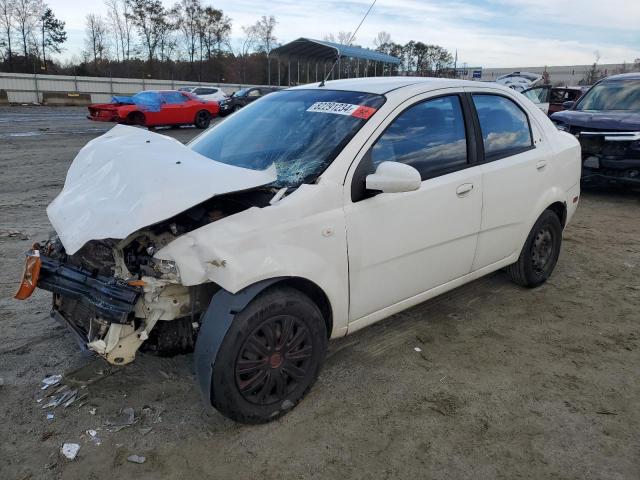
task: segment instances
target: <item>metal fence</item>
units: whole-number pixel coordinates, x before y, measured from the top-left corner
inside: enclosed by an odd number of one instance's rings
[[[93,103],[109,102],[114,95],[131,95],[143,90],[168,90],[188,86],[206,85],[220,88],[227,94],[252,85],[230,84],[150,79],[117,78],[29,74],[5,73],[0,73],[0,90],[6,90],[9,103],[41,103],[43,92],[73,93],[89,93]]]

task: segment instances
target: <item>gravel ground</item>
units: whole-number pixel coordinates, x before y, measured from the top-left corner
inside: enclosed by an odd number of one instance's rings
[[[134,364],[113,370],[99,360],[78,351],[71,334],[48,317],[50,296],[38,291],[27,303],[11,299],[23,262],[21,254],[33,241],[47,238],[50,228],[44,209],[62,187],[67,168],[78,150],[88,141],[108,129],[109,125],[89,122],[80,108],[0,107],[0,343],[0,416],[3,420],[0,442],[0,479],[92,479],[135,476],[139,479],[176,478],[341,478],[640,479],[640,249],[640,193],[601,190],[584,192],[574,222],[565,230],[562,256],[550,282],[534,291],[516,288],[502,272],[486,277],[331,344],[325,368],[312,392],[293,412],[276,422],[261,426],[237,426],[203,404],[194,383],[190,355],[167,358],[141,354]],[[42,410],[40,382],[45,375],[81,369],[73,375],[100,380],[88,386],[86,404]],[[135,423],[118,431],[108,421],[129,406],[135,411]],[[65,441],[82,446],[74,462],[63,458],[58,451]],[[162,131],[185,142],[198,133],[193,127]],[[126,461],[132,453],[147,457],[143,465]],[[95,429],[100,445],[85,431]]]

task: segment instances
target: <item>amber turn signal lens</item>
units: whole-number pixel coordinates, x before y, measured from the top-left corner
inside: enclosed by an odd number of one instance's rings
[[[15,299],[24,300],[30,297],[35,289],[38,281],[41,267],[41,258],[38,250],[31,250],[27,255],[26,261],[21,281],[18,289],[14,297]]]

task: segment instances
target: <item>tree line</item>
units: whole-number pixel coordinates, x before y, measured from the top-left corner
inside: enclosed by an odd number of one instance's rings
[[[65,22],[57,18],[51,8],[42,0],[0,0],[0,70],[12,72],[167,79],[234,83],[275,84],[300,83],[313,80],[309,67],[300,75],[300,66],[276,59],[271,53],[279,44],[275,34],[278,22],[274,16],[261,16],[253,24],[242,26],[240,37],[231,38],[232,20],[221,10],[199,0],[180,0],[172,6],[166,8],[160,0],[105,0],[106,14],[90,13],[86,15],[84,46],[81,53],[62,62],[54,60],[53,55],[62,53],[67,37]],[[376,50],[401,58],[400,66],[388,66],[383,74],[404,74],[452,76],[452,54],[440,46],[411,41],[403,45],[393,42],[388,32],[380,32],[374,40]],[[381,67],[343,59],[334,77],[382,74]],[[324,35],[324,40],[357,45],[350,31]]]

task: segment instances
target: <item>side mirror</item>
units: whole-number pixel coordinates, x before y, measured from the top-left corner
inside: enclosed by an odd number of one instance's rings
[[[413,167],[407,164],[388,161],[384,161],[377,166],[376,172],[367,176],[365,182],[367,190],[380,191],[384,193],[392,193],[413,191],[419,189],[421,184],[421,177],[419,172]]]
[[[562,105],[563,109],[568,110],[572,108],[574,106],[575,102],[573,101],[566,101],[562,103]]]

